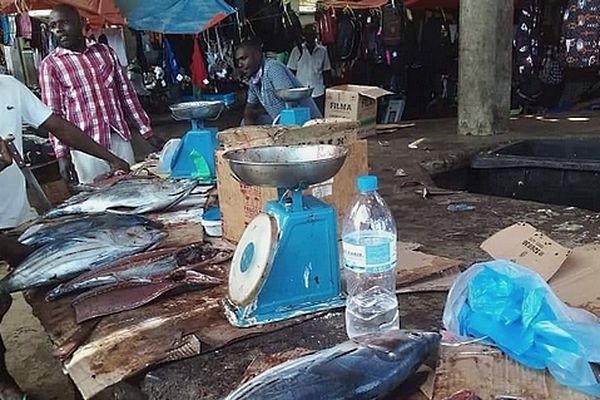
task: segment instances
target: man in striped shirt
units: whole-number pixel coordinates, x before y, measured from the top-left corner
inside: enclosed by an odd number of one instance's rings
[[[143,109],[131,84],[124,74],[114,51],[108,46],[98,43],[87,45],[83,32],[82,20],[77,10],[70,5],[60,5],[54,8],[50,16],[49,26],[57,42],[58,48],[43,60],[40,67],[40,82],[43,100],[55,113],[73,123],[98,143],[131,164],[135,161],[131,142],[130,122],[149,143],[159,150],[165,142],[153,135],[149,117]],[[80,183],[91,183],[97,177],[109,172],[109,166],[103,161],[69,148],[52,136],[52,142],[56,155],[59,160],[63,177],[74,182],[73,165]]]

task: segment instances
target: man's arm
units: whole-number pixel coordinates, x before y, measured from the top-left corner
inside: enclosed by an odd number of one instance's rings
[[[41,130],[53,132],[56,137],[62,142],[73,148],[106,161],[110,164],[113,170],[121,170],[125,172],[129,172],[129,164],[116,156],[93,140],[77,127],[64,119],[53,114],[40,126]]]
[[[327,87],[331,84],[332,78],[331,69],[332,71],[331,63],[328,54],[327,50],[325,48],[323,63],[322,68],[323,72],[323,76],[325,87]]]
[[[300,56],[300,55],[299,51],[297,47],[294,47],[291,52],[290,55],[287,65],[288,68],[296,75],[298,67],[298,63]]]
[[[15,267],[21,262],[30,254],[34,251],[31,247],[22,244],[17,240],[4,235],[0,234],[0,258],[8,263],[11,267]]]
[[[244,112],[244,125],[256,125],[258,119],[263,113],[263,108],[259,104],[247,103]]]
[[[5,141],[4,139],[0,138],[0,172],[12,164],[12,158]]]
[[[163,140],[155,135],[151,126],[151,122],[149,117],[143,108],[131,83],[125,75],[115,52],[109,47],[107,47],[113,61],[116,86],[117,87],[121,102],[124,108],[124,114],[128,116],[130,121],[135,125],[141,135],[153,146],[160,150],[165,144]]]

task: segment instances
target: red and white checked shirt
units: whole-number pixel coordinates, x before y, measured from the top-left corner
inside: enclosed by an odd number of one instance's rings
[[[61,48],[57,49],[42,61],[39,74],[43,101],[58,115],[66,119],[77,126],[94,140],[107,149],[111,149],[111,131],[115,131],[127,141],[131,140],[131,132],[127,122],[131,123],[145,139],[153,135],[149,117],[142,107],[130,82],[123,72],[115,53],[111,48],[103,44],[92,44],[81,53]],[[49,135],[57,158],[66,157],[69,153],[69,148],[54,137]]]

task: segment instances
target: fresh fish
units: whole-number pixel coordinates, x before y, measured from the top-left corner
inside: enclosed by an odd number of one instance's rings
[[[285,363],[266,371],[243,385],[228,396],[225,400],[248,400],[252,399],[271,400],[279,399],[283,400],[326,399],[331,400],[352,399],[356,400],[369,399],[380,399],[389,394],[414,373],[417,369],[438,346],[440,341],[440,335],[436,333],[417,333],[402,331],[393,331],[381,335],[366,337],[362,345],[349,341],[332,348],[314,353]]]
[[[218,264],[228,260],[232,255],[232,251],[216,248],[207,243],[189,246],[184,249],[165,249],[126,258],[116,264],[104,269],[91,271],[83,274],[68,282],[61,284],[49,292],[46,297],[46,301],[52,301],[63,296],[88,290],[107,285],[114,285],[129,282],[145,283],[165,277],[177,270],[183,268],[191,269],[198,268],[211,264]]]
[[[26,245],[37,247],[55,241],[64,241],[76,237],[81,237],[87,234],[106,229],[120,229],[135,226],[150,226],[156,228],[161,228],[161,224],[148,219],[142,216],[134,215],[120,215],[109,213],[99,214],[70,217],[69,219],[58,221],[50,220],[41,222],[30,227],[19,237],[19,241]]]
[[[86,271],[102,268],[121,258],[144,251],[158,244],[167,234],[159,229],[149,226],[135,226],[112,231],[104,230],[79,238],[68,239],[64,242],[52,242],[36,250],[13,271],[0,281],[0,292],[13,292],[65,281]]]
[[[46,214],[50,218],[76,214],[91,214],[109,211],[132,214],[142,214],[165,209],[173,206],[187,197],[198,184],[194,181],[178,182],[144,178],[142,179],[128,179],[119,181],[113,185],[93,192],[75,196],[64,204]]]

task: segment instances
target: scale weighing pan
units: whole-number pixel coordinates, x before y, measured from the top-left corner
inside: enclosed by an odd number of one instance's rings
[[[170,108],[173,118],[178,121],[189,120],[194,120],[217,119],[225,108],[225,104],[221,101],[193,101],[189,102],[184,102],[171,105]]]
[[[314,88],[302,87],[304,88],[297,88],[277,90],[275,93],[276,97],[285,102],[295,102],[311,97],[313,92]]]
[[[342,166],[349,151],[345,147],[332,145],[297,145],[295,146],[263,146],[229,151],[223,154],[223,158],[227,160],[233,173],[238,180],[249,185],[290,189],[301,188],[328,180],[336,174]]]

